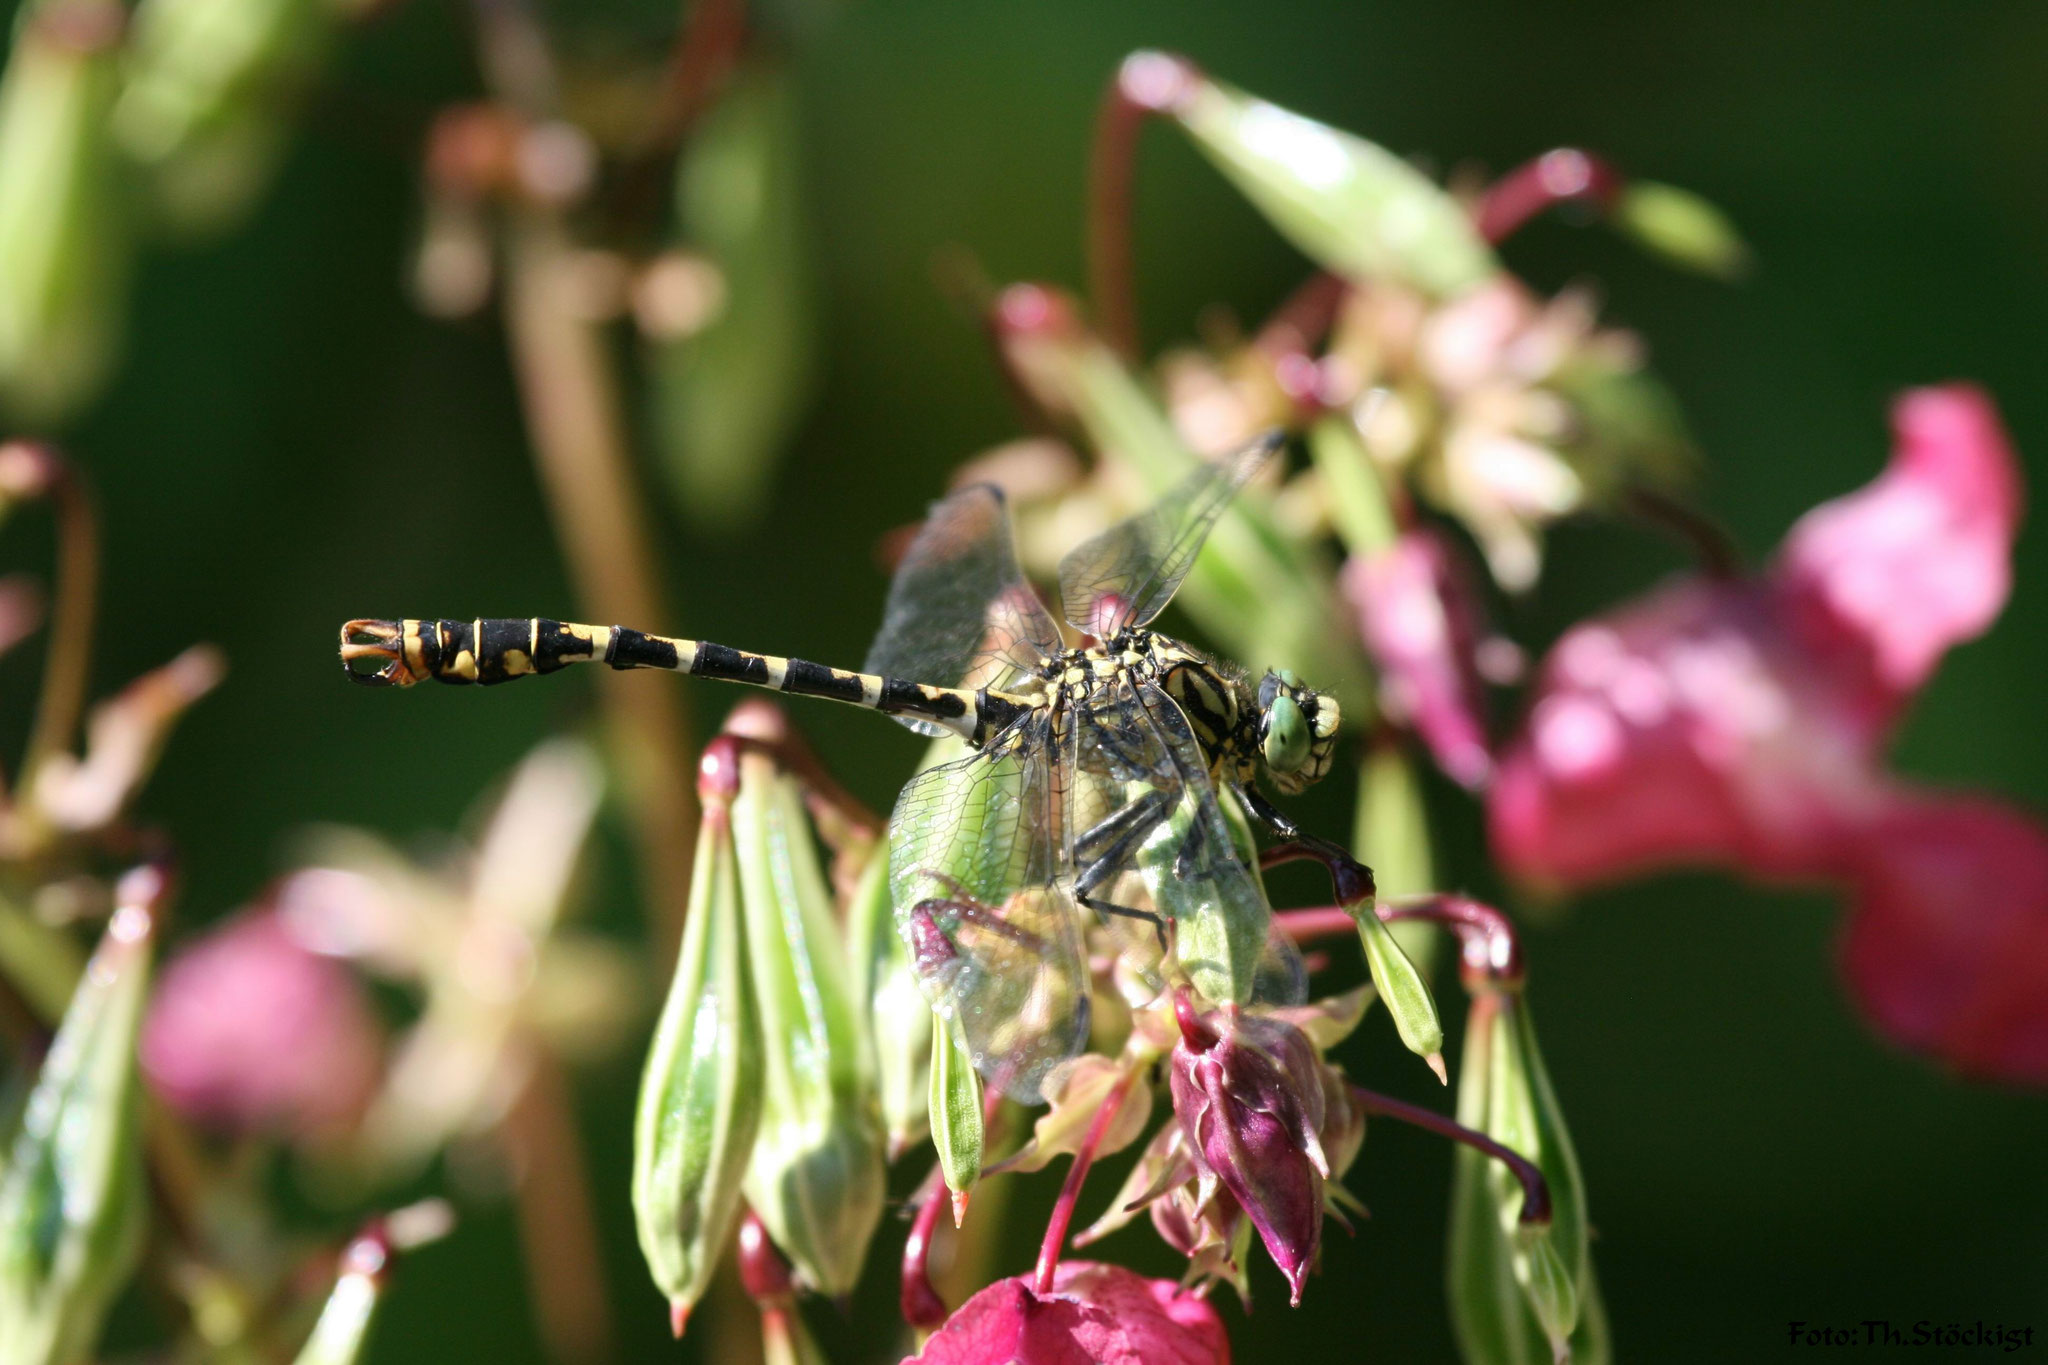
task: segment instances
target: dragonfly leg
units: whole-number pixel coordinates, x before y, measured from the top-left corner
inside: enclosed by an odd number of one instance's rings
[[[1376,891],[1372,870],[1339,845],[1306,833],[1253,787],[1244,785],[1234,788],[1244,808],[1286,842],[1265,851],[1261,858],[1262,868],[1299,858],[1308,858],[1323,863],[1332,876],[1338,902],[1346,907],[1371,901]]]
[[[1075,840],[1075,859],[1079,866],[1074,887],[1075,901],[1101,916],[1116,916],[1146,921],[1153,926],[1163,953],[1169,949],[1165,919],[1157,913],[1124,906],[1096,897],[1091,892],[1128,867],[1135,851],[1169,816],[1174,800],[1167,792],[1154,791],[1107,817]]]

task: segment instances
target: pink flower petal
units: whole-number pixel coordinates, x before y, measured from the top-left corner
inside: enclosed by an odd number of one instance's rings
[[[1813,509],[1792,528],[1772,574],[1820,649],[1845,641],[1867,651],[1874,705],[1885,718],[1926,681],[1946,649],[1982,633],[2001,610],[2010,589],[2010,551],[2022,510],[2020,475],[2014,454],[1989,398],[1974,387],[1959,385],[1908,391],[1893,406],[1894,452],[1888,469],[1866,488]]]
[[[1967,1073],[2035,1084],[2048,1083],[2048,828],[2022,812],[1985,799],[1909,799],[1867,830],[1862,859],[1852,876],[1853,905],[1842,948],[1843,969],[1864,1008],[1886,1033],[1911,1046],[1935,1054]]]
[[[1011,1277],[986,1287],[957,1309],[914,1360],[922,1365],[1229,1365],[1228,1341],[1214,1308],[1201,1296],[1183,1291],[1173,1281],[1152,1281],[1115,1265],[1069,1261],[1059,1265],[1050,1294],[1036,1295],[1027,1276]]]
[[[1445,773],[1469,788],[1484,786],[1492,767],[1484,714],[1485,693],[1477,662],[1482,624],[1476,590],[1438,534],[1425,530],[1405,532],[1395,544],[1369,558],[1355,558],[1344,568],[1343,589],[1357,612],[1361,636],[1380,673],[1381,703],[1391,716],[1412,725]]]

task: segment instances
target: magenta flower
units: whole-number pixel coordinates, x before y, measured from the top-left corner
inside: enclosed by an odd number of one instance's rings
[[[1360,634],[1380,673],[1380,699],[1389,715],[1412,726],[1446,774],[1469,789],[1483,787],[1491,771],[1480,655],[1484,625],[1476,590],[1440,534],[1426,528],[1404,532],[1394,544],[1372,555],[1351,559],[1343,573],[1344,592],[1358,613]]]
[[[1271,1256],[1289,1282],[1292,1302],[1297,1303],[1319,1247],[1326,1181],[1332,1174],[1319,1137],[1327,1119],[1323,1066],[1306,1034],[1291,1024],[1269,1017],[1243,1015],[1233,1005],[1200,1018],[1184,998],[1176,1005],[1182,1036],[1171,1057],[1169,1075],[1174,1110],[1188,1143],[1198,1180],[1207,1189],[1219,1183],[1251,1220]]]
[[[1932,797],[1888,772],[1882,758],[1888,730],[1948,647],[1982,633],[2004,603],[2021,500],[2016,462],[1989,399],[1970,387],[1910,391],[1894,407],[1895,451],[1889,468],[1868,487],[1809,512],[1762,574],[1738,580],[1683,579],[1565,634],[1543,663],[1524,730],[1503,754],[1488,805],[1493,844],[1508,870],[1526,880],[1567,889],[1681,864],[1724,864],[1765,879],[1836,882],[1853,894],[1844,965],[1865,1008],[1890,1035],[1973,1073],[2048,1082],[2048,868],[2048,833],[2033,819],[1984,800]]]
[[[1229,1365],[1229,1344],[1218,1314],[1206,1299],[1168,1280],[1149,1280],[1119,1266],[1069,1260],[1059,1266],[1048,1294],[1035,1293],[1028,1275],[1001,1280],[975,1294],[954,1313],[914,1359],[924,1365]]]
[[[140,1040],[140,1061],[156,1093],[175,1109],[206,1126],[232,1132],[268,1132],[302,1139],[329,1136],[358,1116],[378,1080],[381,1040],[378,1026],[356,979],[339,963],[307,950],[277,913],[261,910],[237,916],[189,946],[169,963],[152,999]]]

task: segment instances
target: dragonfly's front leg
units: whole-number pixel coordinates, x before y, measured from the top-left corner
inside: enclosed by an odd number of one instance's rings
[[[1254,788],[1248,785],[1237,785],[1234,790],[1245,809],[1286,842],[1265,851],[1261,859],[1262,866],[1268,867],[1299,857],[1311,858],[1324,864],[1331,874],[1339,904],[1348,907],[1372,902],[1376,888],[1372,870],[1339,845],[1306,833]]]
[[[1170,815],[1174,802],[1169,793],[1155,790],[1115,812],[1076,838],[1074,849],[1077,871],[1074,891],[1076,902],[1102,916],[1115,915],[1149,922],[1156,932],[1163,953],[1168,949],[1165,921],[1158,913],[1120,905],[1091,895],[1094,890],[1129,866],[1137,849]]]

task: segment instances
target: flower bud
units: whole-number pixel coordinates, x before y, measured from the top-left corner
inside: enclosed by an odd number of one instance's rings
[[[1440,297],[1455,294],[1489,277],[1499,268],[1463,205],[1406,162],[1371,143],[1195,74],[1165,109],[1276,229],[1321,266],[1360,283],[1391,277]]]
[[[972,1054],[957,1021],[948,1019],[943,1028],[933,1030],[930,1070],[929,1122],[945,1182],[951,1193],[956,1228],[962,1224],[971,1190],[980,1177],[984,1152],[983,1088],[973,1064]]]
[[[729,1243],[738,1219],[742,1180],[761,1113],[761,1040],[743,953],[739,884],[730,810],[736,789],[738,744],[728,735],[708,745],[700,766],[699,792],[704,812],[697,843],[684,934],[674,978],[647,1058],[636,1115],[632,1193],[640,1242],[655,1284],[669,1300],[672,1324],[678,1335]]]
[[[12,410],[34,422],[61,421],[97,389],[113,357],[129,243],[115,200],[115,172],[107,115],[115,90],[122,10],[108,0],[46,0],[23,10],[0,90],[0,393]]]
[[[820,857],[797,786],[764,751],[744,747],[738,762],[739,788],[732,809],[748,963],[763,1036],[762,1117],[743,1186],[748,1201],[808,1286],[831,1296],[851,1291],[880,1216],[885,1182],[884,1138],[865,1049],[871,1046],[849,984],[846,957]]]
[[[438,1200],[427,1200],[370,1221],[347,1245],[341,1255],[338,1276],[321,1313],[295,1360],[295,1365],[353,1365],[362,1358],[371,1327],[385,1291],[393,1261],[401,1253],[445,1235],[452,1228],[453,1216],[449,1206]]]
[[[1606,1359],[1605,1324],[1588,1247],[1584,1183],[1564,1120],[1542,1062],[1524,1000],[1516,993],[1492,989],[1475,996],[1468,1020],[1458,1102],[1458,1120],[1520,1153],[1539,1166],[1553,1202],[1549,1225],[1522,1225],[1523,1188],[1502,1165],[1467,1146],[1458,1150],[1454,1171],[1450,1273],[1454,1325],[1468,1358],[1480,1360],[1554,1357],[1587,1363]]]
[[[64,1365],[90,1355],[106,1311],[129,1277],[139,1256],[146,1206],[142,1174],[135,1051],[150,972],[156,908],[164,896],[165,873],[144,867],[124,877],[107,931],[84,971],[30,1095],[0,1182],[0,1359],[15,1365]]]
[[[1296,1305],[1319,1246],[1328,1163],[1319,1136],[1327,1116],[1319,1058],[1301,1030],[1275,1019],[1244,1015],[1231,1005],[1209,1016],[1197,1016],[1184,997],[1176,1006],[1183,1036],[1172,1056],[1169,1075],[1173,1103],[1199,1177],[1221,1185],[1244,1210],[1289,1283]]]

